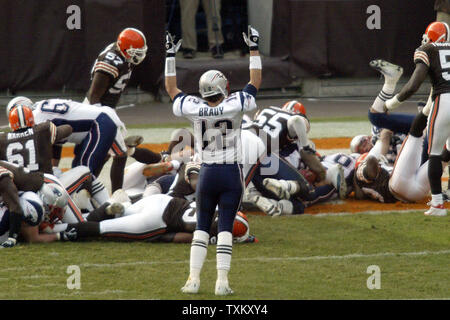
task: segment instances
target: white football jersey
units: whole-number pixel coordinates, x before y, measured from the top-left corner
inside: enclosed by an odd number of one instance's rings
[[[36,124],[47,121],[51,121],[58,126],[59,125],[68,124],[72,126],[74,132],[65,140],[79,145],[89,132],[94,121],[102,114],[108,115],[111,119],[119,128],[124,127],[124,125],[112,108],[105,106],[98,106],[80,103],[75,101],[64,99],[51,99],[39,101],[35,104],[33,112],[34,118]]]
[[[232,94],[215,107],[209,106],[206,101],[198,97],[190,95],[179,95],[175,100],[173,104],[173,111],[176,116],[184,116],[193,122],[195,145],[196,152],[199,153],[202,162],[211,164],[214,163],[242,163],[241,126],[243,113],[252,110],[256,108],[255,98],[246,92],[240,91]]]
[[[356,161],[357,160],[349,155],[341,153],[336,153],[329,155],[325,156],[321,162],[324,167],[328,169],[333,166],[340,163],[344,171],[344,177],[347,178],[355,168]]]

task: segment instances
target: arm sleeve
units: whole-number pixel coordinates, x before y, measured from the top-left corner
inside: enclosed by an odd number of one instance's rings
[[[251,111],[257,108],[257,107],[254,96],[244,91],[240,91],[238,95],[241,106],[241,110],[242,112],[246,112]]]
[[[428,47],[426,46],[420,46],[414,53],[414,62],[415,64],[419,63],[423,63],[424,64],[428,67],[430,67],[429,56],[427,50]]]
[[[253,96],[254,97],[256,97],[257,92],[257,88],[251,84],[247,84],[242,91],[247,93]]]
[[[184,101],[187,96],[187,95],[181,92],[174,97],[173,108],[173,112],[175,116],[179,116],[179,117],[183,116],[183,107]]]
[[[306,119],[300,116],[293,116],[288,119],[287,123],[289,136],[293,139],[297,139],[297,140],[302,148],[308,145]]]

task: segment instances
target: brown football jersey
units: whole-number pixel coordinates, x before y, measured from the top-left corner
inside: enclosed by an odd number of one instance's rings
[[[19,191],[28,191],[37,192],[41,188],[44,181],[44,174],[41,172],[31,172],[27,170],[20,166],[4,161],[0,161],[0,167],[1,171],[6,169],[12,174],[12,178],[14,183]]]
[[[22,166],[30,171],[39,171],[52,174],[52,166],[51,162],[52,156],[52,146],[55,141],[57,129],[53,123],[49,122],[44,122],[29,128],[12,132],[4,133],[0,133],[0,160],[3,160]]]
[[[116,44],[112,43],[105,48],[99,55],[94,64],[91,71],[91,78],[93,78],[95,72],[100,72],[110,76],[111,80],[108,88],[100,100],[101,105],[108,106],[112,108],[116,107],[122,93],[130,79],[133,68],[133,64],[128,63],[117,48]]]
[[[398,201],[393,194],[389,191],[389,184],[390,174],[386,169],[382,168],[378,176],[375,181],[371,182],[366,182],[356,178],[356,182],[358,186],[359,186],[366,197],[379,201],[383,203],[393,203]]]
[[[440,94],[450,92],[450,43],[445,42],[443,43],[429,43],[418,48],[414,54],[414,63],[422,63],[429,67],[429,73],[433,89],[433,99]]]

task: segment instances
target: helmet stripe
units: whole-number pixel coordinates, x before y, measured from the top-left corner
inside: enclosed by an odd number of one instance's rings
[[[23,106],[18,106],[17,109],[18,116],[19,118],[19,122],[20,128],[22,128],[26,127],[26,124],[24,111],[22,107]]]

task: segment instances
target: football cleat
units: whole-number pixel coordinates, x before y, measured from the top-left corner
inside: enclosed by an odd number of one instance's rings
[[[233,291],[229,286],[228,281],[221,281],[217,280],[216,282],[215,289],[215,295],[225,296],[226,295],[230,295],[234,293]]]
[[[183,293],[194,294],[198,293],[200,286],[200,279],[194,280],[189,277],[185,285],[181,288],[181,292]]]
[[[141,136],[135,135],[137,136],[130,136],[124,139],[124,141],[126,145],[128,148],[132,148],[137,146],[141,144],[142,144],[143,140],[144,140],[142,136]]]
[[[393,64],[381,59],[376,59],[378,60],[372,60],[369,65],[373,68],[378,71],[382,74],[384,75],[385,79],[390,80],[393,82],[397,82],[403,73],[403,68],[400,66]]]
[[[127,193],[122,189],[117,189],[112,195],[109,202],[112,203],[123,203],[121,204],[131,203],[131,201]]]
[[[173,170],[173,164],[170,162],[158,162],[160,163],[155,163],[146,165],[143,170],[142,174],[147,177],[151,177],[163,175]]]
[[[116,202],[108,205],[105,209],[105,213],[108,215],[114,216],[118,215],[119,216],[123,215],[123,214],[125,210],[124,205],[121,203]]]
[[[256,196],[251,199],[254,204],[261,210],[265,213],[271,216],[277,216],[281,215],[281,208],[276,200],[266,198],[262,196]]]
[[[336,164],[336,165],[328,169],[328,173],[330,177],[331,182],[337,191],[338,193],[339,198],[343,200],[344,199],[346,198],[347,190],[347,184],[345,179],[344,172],[342,165],[338,164]]]
[[[264,187],[275,194],[279,199],[289,199],[290,197],[290,193],[288,187],[288,185],[279,180],[271,178],[264,178],[263,183]]]
[[[429,216],[447,216],[447,211],[444,206],[443,204],[440,204],[436,206],[432,205],[431,204],[430,209],[425,212],[424,215]],[[430,204],[429,202],[428,204]]]

